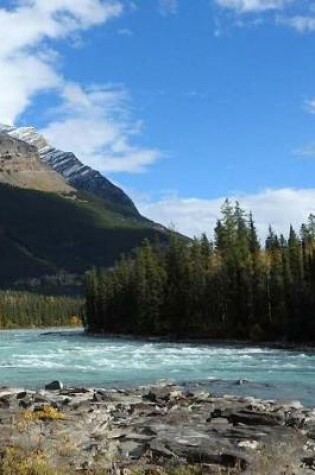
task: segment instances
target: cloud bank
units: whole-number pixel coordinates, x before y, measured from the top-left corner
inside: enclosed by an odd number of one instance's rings
[[[12,9],[0,7],[0,115],[2,122],[14,123],[30,104],[33,98],[37,94],[51,89],[62,88],[65,80],[59,70],[58,55],[51,49],[53,44],[81,31],[106,22],[122,13],[122,5],[118,2],[103,2],[96,0],[19,0]]]
[[[282,188],[280,189],[267,189],[255,194],[243,194],[229,197],[233,201],[238,200],[243,208],[253,212],[258,232],[261,239],[265,238],[270,223],[277,232],[287,235],[290,223],[298,230],[302,222],[306,222],[309,214],[315,212],[315,189],[304,189]],[[156,202],[135,197],[135,201],[142,213],[167,226],[174,224],[177,230],[188,236],[197,236],[206,231],[211,237],[216,221],[220,216],[220,209],[226,197],[221,197],[209,200],[194,198],[182,198],[178,196],[171,196],[163,198]]]
[[[104,173],[125,171],[131,173],[137,173],[145,171],[147,167],[161,157],[161,153],[157,150],[138,147],[132,144],[133,138],[141,132],[142,126],[141,122],[130,122],[128,115],[128,95],[124,89],[107,86],[96,86],[86,89],[76,84],[67,84],[63,90],[62,99],[62,105],[57,111],[58,120],[52,122],[40,132],[59,149],[73,152],[79,157],[84,157],[84,162]]]

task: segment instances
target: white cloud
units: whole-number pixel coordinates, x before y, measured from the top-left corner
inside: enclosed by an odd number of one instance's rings
[[[315,189],[301,189],[283,188],[281,189],[267,189],[256,194],[241,194],[237,196],[230,196],[231,200],[238,200],[247,211],[252,210],[258,231],[261,238],[265,237],[270,223],[277,232],[287,235],[290,223],[298,230],[302,222],[306,221],[310,213],[315,211]],[[225,197],[208,200],[195,198],[183,198],[176,196],[167,197],[155,202],[134,196],[135,202],[142,213],[150,218],[167,226],[173,223],[178,231],[190,236],[199,235],[204,231],[211,235],[217,219],[220,217],[220,209]]]
[[[41,92],[60,87],[63,80],[58,71],[58,56],[48,49],[54,41],[63,39],[72,34],[102,23],[122,13],[122,6],[118,1],[84,0],[17,0],[11,9],[0,7],[0,121],[12,123],[23,113],[35,95]]]
[[[313,0],[220,0],[213,0],[215,5],[219,7],[222,15],[216,15],[217,28],[215,34],[218,36],[227,29],[226,24],[241,28],[245,26],[256,26],[264,23],[267,13],[269,21],[276,25],[289,27],[300,33],[315,32],[315,13]],[[232,12],[232,17],[228,14]]]
[[[242,13],[258,12],[262,12],[270,10],[277,10],[282,9],[293,2],[295,0],[215,0],[217,4],[221,7],[226,8],[237,11],[237,12]]]
[[[315,16],[299,15],[298,15],[286,18],[282,18],[279,22],[291,27],[300,33],[304,33],[311,32],[315,31]]]
[[[16,54],[8,60],[0,57],[0,121],[3,123],[12,124],[15,120],[30,104],[33,96],[40,91],[51,88],[56,88],[60,86],[62,80],[51,65],[50,61],[38,56],[29,54]]]
[[[132,121],[129,117],[127,104],[128,96],[124,90],[108,86],[100,87],[93,87],[85,90],[77,84],[66,84],[63,93],[63,105],[56,111],[58,118],[40,132],[56,147],[64,150],[73,152],[87,164],[105,173],[112,172],[122,172],[137,173],[145,171],[146,167],[161,157],[161,153],[154,149],[148,149],[134,145],[134,139],[141,131],[141,123]]]
[[[178,10],[178,0],[159,0],[159,9],[162,15],[176,14]]]
[[[111,18],[121,14],[122,12],[122,6],[118,1],[113,2],[97,0],[27,0],[29,1],[17,0],[15,9],[10,9],[0,8],[0,33],[2,40],[0,43],[0,56],[7,56],[28,48],[36,47],[39,43],[45,39],[56,39],[64,37],[76,31],[88,28],[105,22]]]

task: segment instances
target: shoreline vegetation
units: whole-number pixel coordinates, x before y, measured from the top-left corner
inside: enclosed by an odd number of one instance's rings
[[[86,275],[86,299],[78,297],[42,295],[25,291],[0,291],[0,329],[33,328],[42,328],[83,325],[88,335],[159,339],[182,342],[187,341],[210,344],[256,344],[287,349],[313,349],[315,343],[315,217],[311,215],[307,224],[302,225],[299,234],[290,226],[289,237],[279,236],[270,228],[264,247],[260,244],[252,214],[246,214],[236,202],[233,206],[227,199],[222,207],[222,217],[217,223],[212,242],[204,235],[199,239],[188,241],[173,233],[170,245],[166,247],[157,242],[153,244],[146,241],[128,258],[122,257],[115,267],[108,269],[94,269]]]
[[[94,475],[238,475],[243,473],[255,475],[309,475],[315,467],[315,410],[305,408],[297,401],[286,402],[266,401],[249,397],[226,396],[217,397],[207,392],[193,391],[169,383],[126,389],[99,389],[68,387],[64,388],[61,382],[49,383],[50,389],[32,391],[21,389],[0,388],[0,475],[73,475],[78,473]]]
[[[24,328],[47,328],[57,326],[77,326],[82,324],[83,314],[82,316],[84,302],[83,299],[65,296],[47,296],[29,292],[15,291],[0,291],[0,330]]]
[[[264,247],[260,244],[252,214],[247,214],[238,203],[232,205],[227,199],[222,207],[222,218],[218,221],[214,231],[214,241],[209,241],[206,234],[187,243],[174,233],[168,248],[146,242],[130,258],[123,257],[113,269],[94,269],[87,276],[85,328],[92,334],[124,334],[146,337],[166,337],[214,341],[231,340],[256,343],[270,342],[286,346],[297,344],[310,345],[315,341],[315,217],[311,215],[307,223],[302,225],[298,234],[291,225],[288,238],[277,235],[270,226]]]

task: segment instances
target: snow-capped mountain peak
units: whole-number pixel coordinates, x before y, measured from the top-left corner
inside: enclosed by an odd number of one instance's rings
[[[86,165],[71,152],[65,152],[58,149],[48,142],[45,137],[41,134],[33,127],[13,127],[4,125],[0,125],[0,129],[15,138],[37,147],[40,159],[53,170],[62,175],[69,185],[77,189],[83,190],[92,193],[96,195],[108,203],[117,206],[121,206],[125,212],[140,219],[139,213],[132,201],[125,192],[111,182],[97,171]]]

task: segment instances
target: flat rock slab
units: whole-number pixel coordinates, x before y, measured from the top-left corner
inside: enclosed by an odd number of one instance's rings
[[[14,450],[42,451],[51,466],[58,464],[68,467],[68,474],[90,470],[107,470],[108,474],[116,474],[131,467],[154,473],[161,469],[175,468],[184,465],[191,465],[200,469],[202,473],[275,475],[282,473],[300,475],[315,474],[315,412],[302,407],[298,402],[291,402],[263,401],[252,398],[222,397],[217,398],[206,392],[192,393],[170,384],[125,390],[74,388],[47,389],[38,392],[4,388],[0,390],[0,453],[10,445]]]

